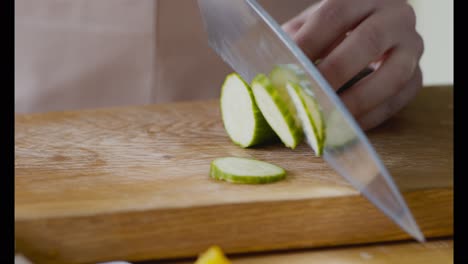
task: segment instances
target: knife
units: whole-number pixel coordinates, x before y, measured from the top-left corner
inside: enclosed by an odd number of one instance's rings
[[[208,35],[209,44],[219,56],[249,83],[257,74],[270,72],[274,66],[286,64],[298,67],[303,71],[304,80],[308,83],[307,88],[319,103],[325,118],[326,128],[326,139],[322,158],[339,174],[343,177],[364,196],[405,231],[419,242],[424,242],[425,239],[391,176],[362,130],[334,91],[315,66],[256,0],[198,0],[203,22]],[[336,137],[341,137],[346,134],[346,141]],[[342,140],[343,144],[331,144]],[[341,133],[332,133],[339,130]]]

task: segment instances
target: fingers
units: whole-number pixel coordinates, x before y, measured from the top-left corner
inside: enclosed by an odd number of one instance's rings
[[[341,37],[344,35],[361,21],[373,12],[377,5],[378,1],[370,0],[357,0],[353,1],[333,0],[322,0],[313,12],[309,12],[305,21],[298,31],[294,34],[293,38],[298,45],[313,62],[322,56],[321,55]]]
[[[318,6],[319,2],[313,4],[298,15],[296,16],[292,19],[282,25],[282,29],[289,35],[292,37],[303,25],[305,22],[309,13],[314,12]]]
[[[383,56],[387,51],[396,46],[399,42],[407,33],[405,31],[406,25],[406,21],[395,18],[400,10],[389,8],[374,13],[359,25],[334,49],[320,62],[319,69],[324,76],[335,90],[339,88],[365,68],[372,62]]]
[[[422,86],[422,75],[421,70],[418,66],[412,78],[400,92],[396,95],[391,98],[383,104],[375,108],[368,113],[361,117],[358,121],[363,130],[367,130],[371,129],[379,125],[401,110],[407,104],[414,98],[419,91]]]
[[[352,87],[341,94],[341,98],[352,114],[357,118],[359,118],[380,104],[382,104],[405,87],[408,81],[412,78],[417,66],[422,53],[422,47],[420,42],[416,40],[405,46],[397,46],[389,55],[389,56],[376,71],[360,81]]]
[[[293,37],[296,33],[303,25],[306,19],[304,15],[299,15],[286,23],[282,25],[282,29],[290,36]]]
[[[379,124],[401,109],[414,95],[421,85],[421,75],[418,64],[424,49],[422,38],[415,30],[416,19],[413,8],[404,0],[322,0],[315,8],[303,13],[287,23],[283,27],[292,37],[298,45],[312,61],[321,60],[317,67],[335,90],[341,87],[367,67],[373,68],[373,72],[350,87],[340,93],[340,97],[349,110],[366,130]]]

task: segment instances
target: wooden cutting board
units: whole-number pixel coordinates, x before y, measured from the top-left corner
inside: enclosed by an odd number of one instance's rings
[[[161,105],[28,115],[17,115],[15,127],[15,233],[17,249],[37,263],[89,263],[118,259],[137,260],[194,256],[213,244],[219,245],[228,253],[253,252],[258,251],[374,242],[407,239],[407,235],[333,171],[304,144],[293,151],[277,144],[250,149],[242,149],[232,144],[223,129],[217,101],[204,101]],[[427,87],[403,111],[380,127],[368,133],[372,143],[395,179],[426,237],[453,235],[453,91],[452,87]],[[214,180],[208,177],[210,161],[223,156],[251,157],[275,163],[287,170],[288,175],[285,181],[264,185],[238,185]]]
[[[454,255],[453,240],[445,239],[436,239],[423,244],[405,241],[401,242],[383,243],[358,246],[350,246],[327,248],[299,250],[250,254],[245,254],[233,256],[227,256],[233,264],[316,264],[442,264],[454,264]],[[140,264],[193,264],[195,258],[184,260],[150,261]]]

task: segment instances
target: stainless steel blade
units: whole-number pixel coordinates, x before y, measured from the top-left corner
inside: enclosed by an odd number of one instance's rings
[[[268,74],[276,64],[291,64],[300,68],[305,74],[305,79],[309,84],[306,89],[319,103],[325,119],[326,127],[326,139],[323,156],[326,162],[347,180],[376,206],[392,219],[404,230],[420,242],[424,241],[424,237],[393,180],[367,138],[354,119],[327,82],[313,64],[290,38],[285,33],[276,22],[255,0],[198,0],[199,6],[208,36],[210,46],[238,73],[249,83],[258,73]]]

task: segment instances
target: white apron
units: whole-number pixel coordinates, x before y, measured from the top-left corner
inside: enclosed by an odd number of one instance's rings
[[[216,98],[225,75],[232,70],[208,47],[196,0],[40,0],[15,0],[15,109],[17,113],[71,110],[76,109],[145,104],[174,101]],[[260,1],[279,23],[283,23],[315,1],[311,0],[265,0]]]

